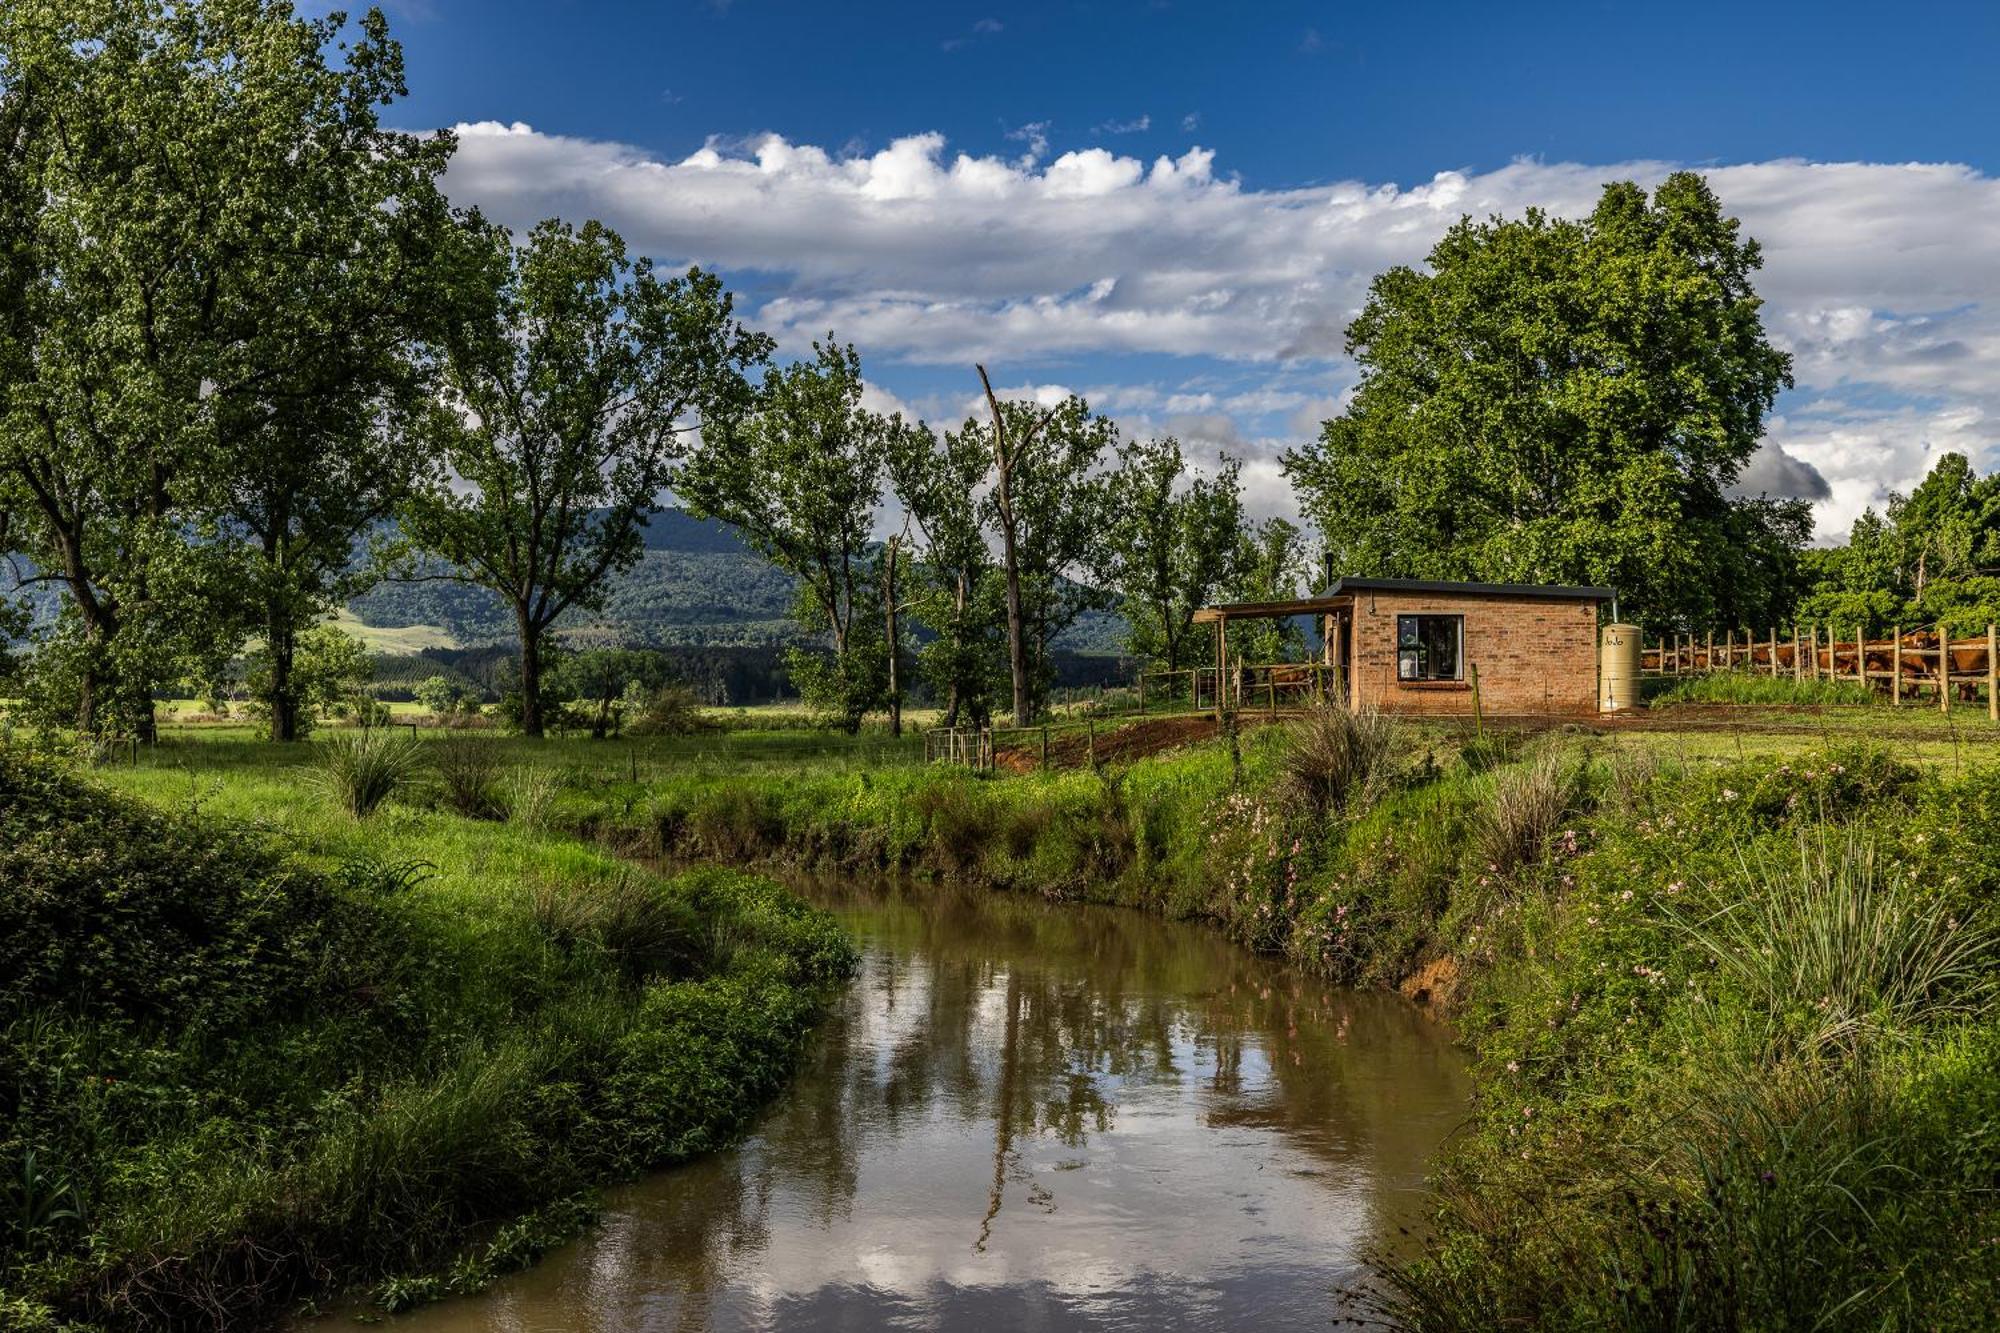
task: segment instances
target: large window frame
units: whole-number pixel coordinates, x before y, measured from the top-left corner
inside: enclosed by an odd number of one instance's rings
[[[1463,613],[1411,613],[1396,615],[1397,682],[1405,684],[1447,684],[1464,682],[1466,662]]]

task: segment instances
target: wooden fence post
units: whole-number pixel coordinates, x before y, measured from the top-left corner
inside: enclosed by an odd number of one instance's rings
[[[1769,629],[1769,661],[1768,665],[1770,677],[1775,679],[1779,673],[1779,663],[1777,651],[1778,639],[1775,624]]]
[[[1802,643],[1798,625],[1795,623],[1792,636],[1792,645],[1794,649],[1794,670],[1793,674],[1795,683],[1803,680],[1804,664]]]
[[[1094,717],[1088,717],[1087,722],[1087,738],[1088,758],[1089,766],[1095,769],[1097,763],[1095,741]]]
[[[1902,700],[1902,635],[1900,624],[1892,628],[1893,641],[1892,656],[1892,706],[1900,707]]]
[[[1988,711],[1990,720],[2000,721],[2000,631],[1993,622],[1989,622],[1987,636],[1987,665]]]
[[[1048,768],[1049,746],[1049,727],[1046,719],[1041,726],[1040,747],[1040,767],[1044,770]]]
[[[1714,637],[1712,629],[1707,632],[1705,657],[1702,664],[1703,672],[1713,672],[1715,668],[1714,647]]]
[[[1950,706],[1950,689],[1951,681],[1948,627],[1943,621],[1938,623],[1938,672],[1939,706],[1941,713],[1948,713]]]

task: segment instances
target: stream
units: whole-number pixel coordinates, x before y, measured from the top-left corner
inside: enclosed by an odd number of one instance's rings
[[[844,921],[862,949],[861,969],[793,1082],[740,1147],[610,1192],[603,1221],[585,1237],[484,1292],[385,1321],[404,1333],[611,1333],[626,1330],[1321,1329],[1352,1309],[1341,1290],[1365,1275],[1364,1252],[1388,1249],[1422,1216],[1422,1181],[1430,1156],[1467,1113],[1468,1082],[1447,1033],[1398,996],[1338,989],[1228,943],[1211,929],[1119,910],[944,886],[824,883],[801,888]]]

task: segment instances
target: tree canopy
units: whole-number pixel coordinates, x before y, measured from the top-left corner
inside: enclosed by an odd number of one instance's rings
[[[1698,174],[1674,173],[1650,196],[1631,182],[1608,185],[1588,218],[1566,221],[1532,209],[1521,219],[1462,220],[1431,250],[1425,271],[1399,266],[1379,275],[1346,338],[1363,376],[1346,410],[1284,461],[1308,516],[1320,527],[1337,573],[1615,585],[1629,609],[1656,623],[1769,621],[1786,604],[1797,550],[1811,526],[1805,503],[1786,499],[1745,501],[1730,493],[1759,441],[1774,395],[1791,383],[1789,357],[1768,341],[1751,279],[1761,255]]]

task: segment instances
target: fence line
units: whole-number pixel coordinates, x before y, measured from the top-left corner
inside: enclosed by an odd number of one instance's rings
[[[1956,637],[1948,623],[1906,632],[1899,626],[1886,638],[1870,638],[1863,627],[1853,625],[1853,638],[1841,639],[1837,628],[1811,624],[1794,626],[1786,636],[1774,628],[1762,636],[1728,629],[1719,640],[1715,633],[1661,635],[1652,646],[1641,646],[1640,669],[1644,675],[1671,677],[1723,671],[1742,671],[1803,680],[1847,680],[1884,690],[1895,704],[1926,689],[1934,693],[1939,709],[1949,711],[1954,690],[1969,703],[1985,685],[1989,717],[2000,721],[2000,629],[1990,622],[1980,636]]]

